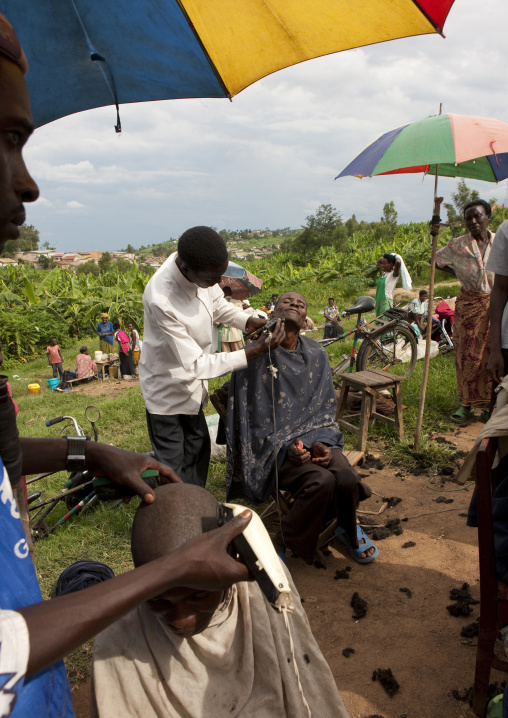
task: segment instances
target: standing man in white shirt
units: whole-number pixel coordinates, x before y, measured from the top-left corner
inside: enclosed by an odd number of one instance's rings
[[[144,338],[139,370],[142,393],[145,401],[148,430],[153,449],[158,460],[171,466],[184,482],[205,486],[210,456],[210,439],[202,407],[208,400],[207,380],[246,367],[249,359],[257,358],[268,351],[267,336],[262,334],[256,341],[240,350],[229,353],[215,353],[212,338],[213,323],[221,323],[251,332],[264,326],[265,320],[250,316],[226,301],[218,284],[228,265],[227,249],[222,237],[210,227],[200,226],[187,230],[179,239],[177,253],[172,254],[149,281],[144,293]],[[284,329],[279,321],[272,334],[270,347],[275,349],[284,338]]]

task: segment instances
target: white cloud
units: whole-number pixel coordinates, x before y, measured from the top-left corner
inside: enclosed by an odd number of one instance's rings
[[[66,206],[72,209],[80,209],[85,207],[86,206],[78,201],[73,200],[66,203]]]

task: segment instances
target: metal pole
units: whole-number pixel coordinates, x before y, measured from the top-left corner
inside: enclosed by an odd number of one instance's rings
[[[430,276],[429,287],[428,316],[426,340],[426,347],[423,373],[416,426],[414,440],[414,448],[417,452],[419,449],[424,410],[426,397],[426,393],[430,364],[430,352],[432,328],[432,321],[434,294],[435,274],[435,264],[440,226],[438,222],[431,226],[432,243]],[[433,217],[439,217],[441,204],[444,198],[437,197],[437,193],[439,170],[439,165],[436,165],[436,170],[434,190],[434,196]],[[442,104],[440,104],[439,114],[442,114]]]
[[[420,438],[424,412],[427,386],[430,364],[430,350],[432,327],[432,319],[434,295],[435,271],[435,264],[438,242],[439,228],[439,224],[434,224],[431,229],[432,237],[431,267],[430,274],[429,290],[427,331],[426,338],[426,348],[422,381],[414,441],[414,450],[419,451]],[[440,208],[443,198],[441,197],[435,197],[434,202],[434,216],[439,216],[440,212]],[[436,171],[436,192],[437,190],[437,169]]]

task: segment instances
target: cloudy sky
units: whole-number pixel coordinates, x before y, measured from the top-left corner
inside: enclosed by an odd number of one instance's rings
[[[41,238],[60,250],[121,249],[129,243],[137,247],[177,237],[190,226],[206,223],[219,229],[299,227],[320,204],[332,204],[346,218],[355,213],[358,219],[379,220],[385,202],[394,200],[400,222],[427,220],[432,210],[433,178],[414,175],[368,179],[346,178],[334,181],[334,177],[369,143],[386,131],[436,113],[443,102],[443,111],[492,117],[508,121],[507,62],[508,3],[504,0],[456,0],[445,25],[446,39],[436,35],[400,40],[317,59],[281,71],[247,88],[232,100],[184,100],[121,106],[122,135],[114,134],[115,108],[103,108],[62,119],[36,130],[25,151],[27,163],[42,192],[38,203],[27,207],[27,220],[40,230]],[[467,182],[488,199],[494,197],[508,205],[508,183],[496,184]],[[440,192],[448,200],[457,180],[441,179]]]

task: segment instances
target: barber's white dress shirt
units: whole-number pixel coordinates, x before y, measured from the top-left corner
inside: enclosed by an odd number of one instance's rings
[[[139,371],[141,388],[148,412],[152,414],[169,415],[197,415],[201,406],[207,402],[207,380],[248,366],[244,350],[227,353],[213,353],[215,348],[212,344],[212,328],[214,323],[222,323],[244,330],[249,316],[224,299],[222,289],[217,285],[204,289],[187,280],[180,271],[175,262],[177,254],[173,253],[149,281],[143,294],[144,314],[144,336]]]

